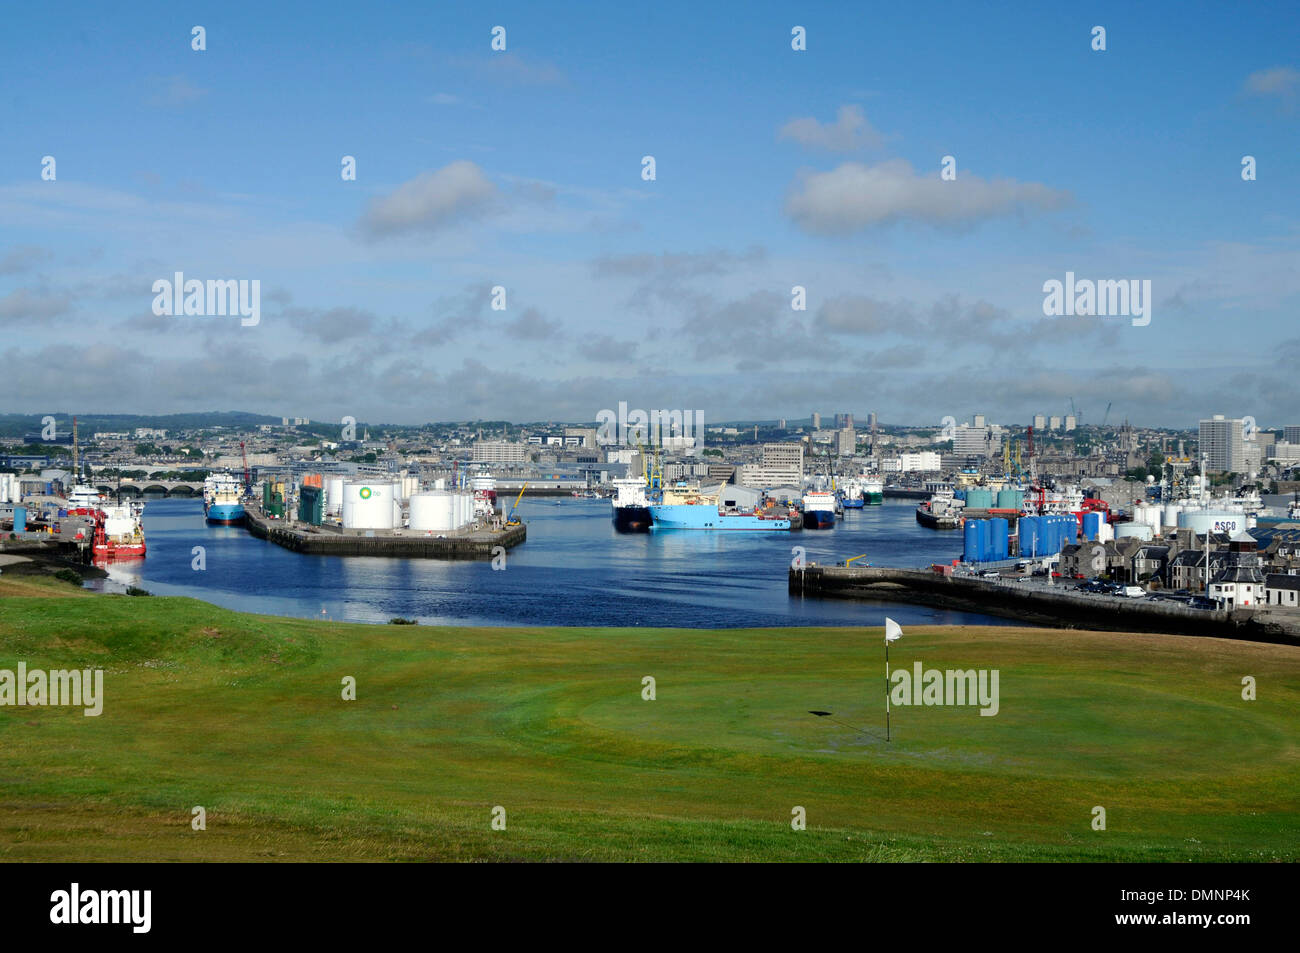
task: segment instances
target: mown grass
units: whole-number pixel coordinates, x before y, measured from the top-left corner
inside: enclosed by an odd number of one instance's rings
[[[104,713],[89,719],[79,709],[0,707],[0,860],[1295,860],[1299,838],[1300,648],[1163,636],[975,627],[910,628],[891,654],[897,665],[1000,670],[1000,714],[982,718],[974,708],[895,708],[893,743],[883,743],[883,663],[880,629],[687,630],[362,626],[239,614],[190,599],[79,595],[64,582],[24,579],[16,592],[0,580],[0,668],[104,668]],[[829,710],[864,734],[811,716],[809,709]],[[1258,680],[1258,701],[1241,700],[1244,675]],[[207,831],[190,829],[192,807],[207,809]],[[341,699],[343,676],[356,677],[357,700]],[[806,808],[808,830],[791,829],[793,807]],[[656,678],[657,700],[642,700],[644,675]],[[491,810],[506,808],[506,831],[491,829]],[[1092,830],[1092,809],[1107,809],[1107,830]]]

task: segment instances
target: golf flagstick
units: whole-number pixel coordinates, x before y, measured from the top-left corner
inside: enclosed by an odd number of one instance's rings
[[[902,628],[893,620],[886,616],[885,623],[885,680],[886,702],[886,741],[890,742],[890,694],[889,685],[890,679],[889,656],[889,642],[896,640],[902,636]]]

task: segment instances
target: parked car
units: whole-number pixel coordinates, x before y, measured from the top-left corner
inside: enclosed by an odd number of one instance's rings
[[[1142,598],[1147,595],[1146,591],[1143,587],[1134,585],[1127,585],[1122,587],[1120,594],[1128,598]]]

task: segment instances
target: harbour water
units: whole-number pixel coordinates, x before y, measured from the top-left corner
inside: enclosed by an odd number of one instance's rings
[[[149,550],[147,559],[115,565],[97,586],[117,592],[132,584],[157,595],[184,595],[242,611],[376,623],[403,616],[428,624],[735,627],[810,625],[881,625],[885,613],[903,624],[1009,624],[995,617],[903,604],[889,605],[793,597],[786,591],[793,546],[804,546],[807,560],[829,564],[864,553],[855,563],[915,568],[960,557],[963,540],[957,532],[936,532],[916,525],[913,502],[897,501],[847,512],[834,529],[793,533],[725,533],[687,530],[624,535],[613,530],[608,500],[525,499],[519,510],[528,527],[527,542],[508,553],[504,569],[494,570],[489,562],[300,555],[250,536],[243,528],[205,525],[201,500],[150,499],[143,515]]]

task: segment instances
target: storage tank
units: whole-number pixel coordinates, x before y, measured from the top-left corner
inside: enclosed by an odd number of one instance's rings
[[[1094,512],[1086,512],[1083,517],[1083,535],[1086,540],[1095,541],[1098,539],[1100,532],[1100,526],[1102,522],[1101,514]]]
[[[410,496],[409,529],[418,532],[447,532],[456,528],[454,510],[454,495],[447,490],[417,493]]]
[[[1182,510],[1182,505],[1170,503],[1165,506],[1162,521],[1164,527],[1171,528],[1180,526],[1178,518]]]
[[[995,517],[989,521],[990,526],[992,549],[991,558],[995,560],[1003,560],[1008,558],[1009,550],[1009,524],[1007,518]]]
[[[1041,543],[1039,538],[1040,530],[1040,519],[1036,517],[1023,517],[1019,520],[1018,527],[1020,546],[1020,555],[1034,557],[1041,554]]]
[[[967,489],[966,500],[966,509],[988,509],[992,507],[993,503],[993,498],[992,493],[989,489],[975,488]]]
[[[458,496],[460,504],[459,518],[457,524],[457,528],[463,527],[473,522],[474,518],[474,500],[472,492],[460,492]]]
[[[1206,533],[1225,533],[1231,535],[1246,529],[1246,517],[1244,512],[1235,512],[1220,510],[1196,510],[1188,509],[1179,514],[1177,525],[1179,529],[1190,529],[1200,536]]]
[[[17,534],[21,534],[26,532],[26,507],[22,506],[15,506],[13,513],[13,532]]]
[[[401,477],[401,499],[406,500],[419,492],[419,477],[409,475]]]
[[[979,545],[980,545],[979,521],[973,520],[967,520],[964,527],[963,552],[963,562],[981,562]]]
[[[1116,524],[1114,530],[1116,539],[1135,538],[1148,541],[1153,538],[1153,530],[1149,524],[1136,522]]]
[[[347,482],[343,486],[342,515],[344,528],[355,529],[391,529],[395,527],[394,515],[395,489],[392,483]]]
[[[1102,542],[1113,540],[1115,537],[1115,526],[1103,520],[1099,528],[1098,540]]]
[[[327,514],[336,516],[341,513],[343,496],[344,478],[331,476],[325,480],[325,505]]]
[[[1016,489],[1004,489],[997,492],[997,508],[1002,509],[1014,509],[1019,510],[1023,503],[1023,491]]]

